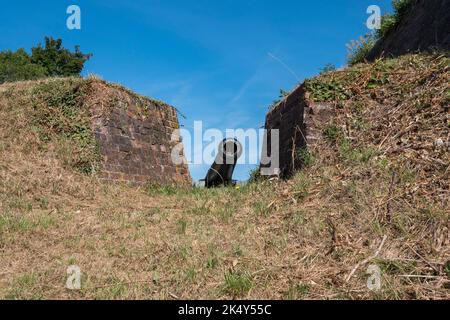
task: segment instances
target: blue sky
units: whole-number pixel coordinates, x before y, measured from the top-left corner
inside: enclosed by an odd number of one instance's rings
[[[259,128],[264,125],[264,118],[269,105],[278,95],[281,88],[288,90],[294,88],[301,80],[316,75],[323,66],[330,62],[338,67],[346,65],[346,43],[368,32],[365,23],[368,17],[366,10],[369,5],[379,5],[383,13],[391,11],[390,0],[329,0],[303,1],[279,0],[275,1],[237,0],[118,1],[114,0],[54,0],[50,1],[8,1],[0,4],[0,50],[23,48],[28,50],[47,35],[63,39],[64,46],[71,48],[78,44],[83,52],[91,52],[95,55],[86,65],[83,74],[96,73],[106,80],[123,84],[141,94],[164,100],[178,108],[188,119],[179,119],[184,128],[192,130],[193,122],[201,120],[204,128],[232,129],[237,128]],[[81,8],[81,30],[67,30],[66,25],[66,8],[74,3]],[[201,166],[191,166],[191,174],[195,180],[203,178],[208,167],[207,163]],[[249,170],[256,166],[242,165],[236,169],[235,178],[243,180],[247,178]]]

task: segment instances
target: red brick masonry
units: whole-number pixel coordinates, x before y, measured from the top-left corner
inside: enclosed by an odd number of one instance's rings
[[[330,103],[313,102],[309,100],[308,94],[302,84],[282,101],[267,113],[265,127],[268,131],[268,151],[270,155],[271,147],[270,133],[272,129],[279,129],[280,139],[279,146],[280,150],[280,177],[287,178],[297,169],[296,159],[295,154],[296,150],[308,147],[312,147],[316,142],[322,138],[322,127],[334,116],[334,105]]]
[[[106,180],[128,182],[142,184],[149,182],[160,184],[184,184],[192,182],[186,165],[174,165],[171,159],[172,148],[181,142],[179,138],[171,142],[172,133],[179,128],[176,109],[168,105],[141,97],[136,96],[126,91],[101,85],[102,95],[108,94],[108,99],[97,99],[92,108],[93,112],[93,128],[100,152],[103,157],[100,173],[101,178]]]

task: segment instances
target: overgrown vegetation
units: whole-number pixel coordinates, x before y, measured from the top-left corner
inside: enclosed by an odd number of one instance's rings
[[[22,48],[14,52],[9,50],[0,52],[0,83],[17,81],[22,80],[33,80],[48,77],[64,77],[80,75],[85,63],[93,54],[85,54],[81,52],[79,46],[76,46],[74,52],[69,51],[62,46],[62,40],[49,37],[45,37],[45,47],[39,44],[31,49],[31,56]]]
[[[46,82],[39,84],[31,90],[30,98],[33,106],[32,120],[31,122],[34,128],[38,128],[39,134],[41,141],[49,141],[53,139],[52,135],[56,135],[58,142],[56,151],[63,160],[64,164],[74,168],[81,172],[89,174],[96,171],[100,158],[97,148],[97,144],[91,126],[91,112],[83,103],[89,89],[89,80],[75,79]]]
[[[406,13],[415,0],[392,0],[392,5],[394,10],[393,14],[386,14],[381,17],[381,27],[373,33],[366,34],[364,37],[361,37],[357,40],[352,40],[347,46],[349,52],[348,57],[348,64],[353,65],[364,62],[365,58],[379,40],[385,38],[390,33],[397,28]]]
[[[39,154],[55,155],[64,167],[73,169],[84,174],[92,174],[97,172],[101,159],[92,126],[92,107],[97,104],[102,104],[102,113],[107,113],[119,101],[125,109],[131,102],[141,107],[143,114],[147,113],[149,104],[162,105],[162,102],[136,94],[118,85],[108,83],[97,78],[91,76],[87,78],[72,77],[68,78],[51,78],[29,83],[25,82],[20,82],[4,84],[4,97],[9,102],[4,109],[5,117],[11,120],[8,137],[22,137],[22,141],[17,141],[16,144],[24,149],[24,152],[39,152]],[[153,191],[157,193],[171,194],[171,189],[167,186],[160,190],[153,186]],[[152,191],[152,186],[149,186],[149,193]]]
[[[13,108],[17,118],[21,117],[25,121],[22,128],[12,128],[18,136],[22,135],[31,140],[37,139],[38,143],[34,142],[40,152],[55,152],[66,168],[73,168],[80,172],[88,174],[96,172],[100,159],[95,138],[91,126],[91,111],[84,103],[90,89],[90,80],[78,78],[66,78],[39,82],[32,86],[21,88],[21,85],[17,85],[18,90],[15,90],[13,85],[8,93],[11,108]],[[29,134],[25,135],[18,130],[24,130]],[[31,148],[25,144],[24,148]],[[23,141],[18,143],[22,145]]]
[[[0,52],[0,84],[8,81],[31,80],[42,78],[46,76],[46,71],[43,66],[32,63],[31,57],[28,55],[24,49],[19,49],[15,52],[9,51],[4,51]]]
[[[290,181],[262,180],[241,187],[210,190],[150,185],[143,187],[101,183],[95,175],[78,174],[62,164],[51,150],[53,143],[41,141],[38,133],[30,133],[29,117],[33,116],[30,100],[17,98],[35,92],[36,83],[20,83],[0,86],[0,223],[0,291],[0,297],[19,299],[55,298],[60,299],[375,299],[449,299],[450,231],[448,120],[447,90],[450,79],[450,59],[445,56],[412,55],[355,66],[346,70],[323,74],[315,81],[340,84],[332,89],[347,93],[342,100],[339,93],[328,93],[337,107],[335,120],[320,128],[326,138],[307,152],[299,151],[296,156],[306,164]],[[67,265],[79,265],[82,272],[82,290],[74,291],[65,289]],[[374,263],[382,270],[381,291],[372,291],[367,288],[367,268]],[[74,93],[75,80],[62,91]],[[71,105],[69,98],[55,98],[56,107],[62,101]]]
[[[348,57],[347,61],[350,66],[360,63],[364,62],[367,55],[372,49],[375,45],[379,38],[374,33],[370,33],[362,36],[357,40],[353,40],[347,45],[348,53]]]
[[[314,101],[320,101],[325,102],[330,101],[345,100],[349,97],[349,93],[343,86],[340,82],[333,78],[328,78],[324,80],[319,78],[315,78],[305,81],[305,87],[311,94],[311,99]]]

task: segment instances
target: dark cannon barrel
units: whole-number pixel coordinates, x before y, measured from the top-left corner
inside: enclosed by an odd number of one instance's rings
[[[211,188],[229,185],[233,183],[232,177],[237,161],[242,154],[242,146],[240,142],[236,139],[224,139],[219,145],[217,157],[208,172],[205,179],[205,188]]]

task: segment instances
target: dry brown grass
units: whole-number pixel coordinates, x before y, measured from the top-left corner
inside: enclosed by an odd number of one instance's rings
[[[326,131],[329,136],[312,152],[315,161],[289,181],[264,181],[236,189],[201,190],[188,188],[137,187],[101,184],[95,176],[87,176],[66,168],[50,148],[35,148],[41,142],[25,127],[26,117],[21,111],[8,105],[10,99],[0,86],[0,297],[16,299],[198,299],[202,298],[287,299],[448,299],[450,287],[449,149],[434,143],[438,139],[449,141],[448,100],[449,67],[446,58],[411,56],[383,65],[363,65],[351,70],[323,76],[319,81],[328,81],[332,75],[349,94],[348,99],[336,101],[339,115]],[[83,275],[81,291],[65,290],[66,268],[74,264],[80,266]],[[382,269],[382,290],[377,292],[368,291],[366,270],[369,264],[376,264]],[[375,75],[375,83],[384,71],[388,76],[375,87],[367,85]]]

